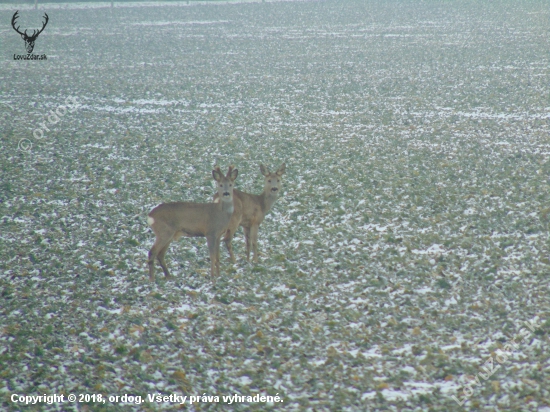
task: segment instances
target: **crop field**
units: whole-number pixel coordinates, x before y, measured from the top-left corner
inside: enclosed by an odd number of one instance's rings
[[[118,4],[113,8],[90,3],[26,5],[2,4],[0,15],[0,410],[76,410],[303,411],[550,411],[550,41],[550,10],[546,1],[350,1]],[[286,162],[282,193],[260,228],[259,263],[247,263],[242,228],[233,243],[238,262],[231,264],[223,246],[221,276],[213,281],[205,238],[184,238],[172,244],[165,259],[175,279],[166,281],[158,265],[156,282],[149,281],[146,256],[155,238],[145,219],[153,206],[170,201],[209,202],[215,192],[211,168],[233,164],[239,169],[236,188],[258,194],[264,186],[259,164],[275,169]],[[50,19],[32,53],[48,55],[43,61],[13,60],[25,51],[23,39],[11,28],[11,17],[19,9],[21,27],[38,28],[45,10]],[[102,394],[104,402],[22,405],[12,395]],[[185,403],[147,399],[157,394],[187,396]],[[233,396],[280,396],[268,403]],[[109,397],[133,395],[127,403]]]

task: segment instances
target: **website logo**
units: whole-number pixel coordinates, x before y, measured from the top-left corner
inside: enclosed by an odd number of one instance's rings
[[[17,25],[18,11],[16,11],[13,16],[11,21],[13,29],[22,37],[25,43],[25,47],[28,55],[14,55],[14,60],[46,60],[46,54],[40,55],[41,56],[32,54],[35,45],[35,41],[45,28],[49,20],[48,14],[44,13],[44,20],[42,24],[42,28],[37,30],[33,29],[32,35],[27,34],[28,28],[24,32],[20,31],[20,27],[21,26]]]

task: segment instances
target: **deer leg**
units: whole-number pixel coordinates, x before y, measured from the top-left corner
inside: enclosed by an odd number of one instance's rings
[[[247,261],[250,261],[250,228],[246,227],[243,227],[245,238],[246,247],[246,251]]]
[[[166,238],[157,237],[153,246],[149,252],[148,257],[148,263],[150,280],[153,281],[155,280],[155,261],[158,257],[160,253],[163,249],[167,248],[170,243],[170,238],[167,240],[163,240]],[[165,269],[163,266],[163,270]],[[166,276],[166,270],[165,273]],[[160,263],[160,258],[159,261]],[[162,267],[162,262],[161,265]]]
[[[234,236],[235,232],[232,231],[231,228],[228,228],[225,235],[224,240],[227,249],[229,253],[231,262],[234,263],[236,262],[232,247],[232,240]]]
[[[232,240],[240,224],[242,216],[242,211],[239,209],[242,208],[240,201],[235,205],[235,210],[231,218],[228,226],[225,232],[224,242],[229,253],[231,262],[234,263],[236,262],[232,247]]]
[[[207,236],[207,243],[209,251],[209,254],[211,262],[211,277],[214,278],[218,269],[219,271],[219,262],[217,262],[219,255],[219,237],[215,236]]]
[[[221,276],[220,263],[220,240],[218,236],[216,251],[215,249],[216,257],[216,262],[217,276],[219,277]]]
[[[172,278],[172,277],[169,272],[164,258],[169,246],[169,242],[165,247],[161,249],[157,256],[157,259],[163,270],[165,277],[168,279]]]
[[[258,234],[259,226],[257,225],[253,225],[250,229],[251,246],[253,250],[254,256],[254,262],[257,263],[258,261]]]

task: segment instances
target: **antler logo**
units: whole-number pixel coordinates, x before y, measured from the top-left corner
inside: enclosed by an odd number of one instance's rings
[[[16,27],[16,21],[18,17],[18,11],[16,11],[12,18],[12,26],[15,31],[22,37],[25,42],[25,48],[29,54],[33,52],[35,42],[40,33],[43,31],[47,24],[49,19],[48,14],[44,13],[44,20],[42,28],[38,30],[33,30],[33,35],[29,36],[26,29],[23,33],[19,30],[19,26]]]

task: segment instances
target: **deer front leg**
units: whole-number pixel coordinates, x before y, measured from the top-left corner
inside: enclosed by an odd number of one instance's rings
[[[254,262],[257,263],[258,261],[258,235],[259,227],[258,225],[254,225],[250,228],[250,232],[251,246],[253,250],[254,256]]]
[[[240,225],[242,217],[242,203],[237,199],[235,199],[234,204],[234,211],[229,223],[229,225],[225,233],[224,241],[227,249],[230,255],[230,259],[232,263],[236,262],[232,247],[232,240],[234,236]]]
[[[209,251],[209,254],[211,262],[211,277],[214,278],[219,270],[219,245],[220,241],[219,240],[219,236],[210,235],[206,237],[207,239],[207,243]]]
[[[221,276],[220,263],[220,241],[219,236],[217,241],[216,256],[216,265],[217,277],[219,277]]]
[[[250,259],[250,228],[246,227],[243,227],[245,237],[246,249],[246,254],[247,260],[249,263]]]

